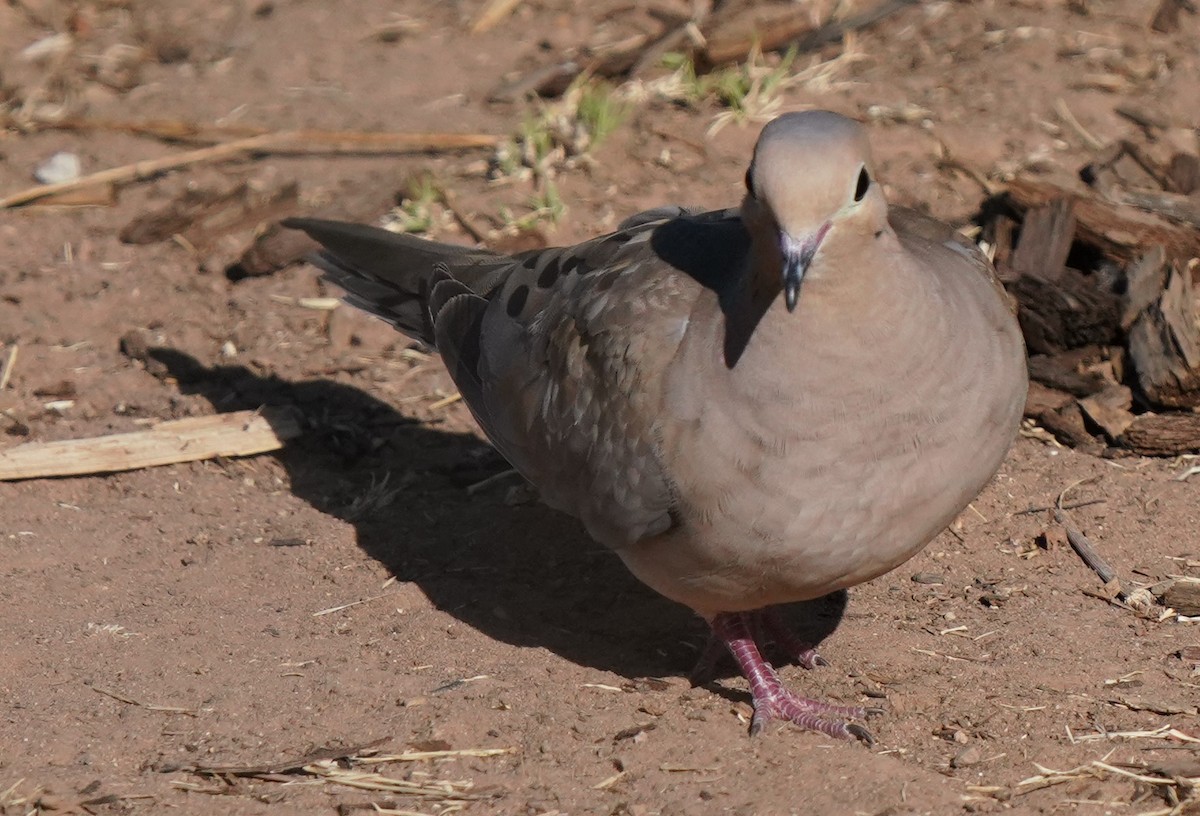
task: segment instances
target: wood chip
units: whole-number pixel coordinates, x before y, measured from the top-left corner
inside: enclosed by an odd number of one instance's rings
[[[807,4],[771,9],[764,13],[760,7],[751,6],[748,13],[732,18],[714,18],[712,25],[705,29],[706,46],[699,55],[703,64],[710,66],[743,61],[756,49],[766,52],[793,49],[799,54],[810,53],[843,39],[847,33],[868,29],[884,19],[908,7],[917,5],[918,0],[886,0],[858,14],[813,27],[810,9]]]
[[[1197,326],[1196,304],[1190,275],[1173,264],[1167,272],[1166,286],[1157,300],[1141,312],[1130,327],[1128,345],[1140,387],[1154,404],[1174,408],[1188,408],[1200,406],[1200,330]]]
[[[1080,407],[1088,418],[1103,429],[1106,435],[1112,440],[1116,441],[1135,419],[1130,410],[1132,403],[1132,392],[1128,387],[1121,385],[1113,385],[1098,394],[1083,398],[1079,402]]]
[[[264,222],[281,217],[296,210],[299,190],[298,183],[291,182],[265,191],[254,190],[248,183],[242,183],[229,190],[221,191],[188,189],[178,198],[159,210],[139,216],[122,228],[118,236],[122,242],[132,244],[148,244],[164,241],[180,235],[193,247],[204,249],[220,236],[240,230],[251,231]]]
[[[1175,609],[1179,614],[1191,617],[1200,615],[1200,580],[1177,580],[1164,594],[1163,600],[1165,605]]]
[[[1190,196],[1177,193],[1153,190],[1131,189],[1114,194],[1116,198],[1121,202],[1145,211],[1157,214],[1186,226],[1200,228],[1200,202]]]
[[[1029,176],[1018,176],[1008,183],[1006,192],[1012,202],[1022,211],[1045,205],[1066,195],[1073,198],[1078,239],[1118,261],[1129,262],[1140,256],[1147,247],[1158,244],[1164,247],[1169,257],[1186,259],[1200,256],[1200,231],[1186,228],[1128,206],[1115,203],[1077,184],[1070,184]]]
[[[1171,187],[1175,192],[1185,195],[1191,195],[1200,189],[1200,158],[1193,154],[1185,153],[1176,153],[1169,162],[1165,172]]]
[[[1053,283],[1061,279],[1074,238],[1076,225],[1073,200],[1065,196],[1053,200],[1043,206],[1032,208],[1025,213],[1019,240],[1009,261],[1014,277],[1030,276],[1047,283]]]
[[[1176,413],[1154,414],[1149,413],[1137,416],[1119,439],[1121,445],[1138,454],[1148,456],[1173,456],[1200,451],[1200,415],[1192,413]]]
[[[99,474],[222,457],[248,456],[280,449],[286,441],[301,435],[300,423],[292,410],[272,408],[259,411],[244,411],[161,422],[149,430],[82,439],[47,442],[30,442],[0,451],[0,481]]]
[[[1162,246],[1156,245],[1150,247],[1126,269],[1126,290],[1122,307],[1121,328],[1127,331],[1141,314],[1157,302],[1166,286],[1167,274],[1166,254]]]
[[[1196,8],[1189,0],[1161,0],[1151,21],[1150,28],[1155,32],[1167,34],[1177,31],[1180,25],[1181,12],[1185,9],[1195,14]]]

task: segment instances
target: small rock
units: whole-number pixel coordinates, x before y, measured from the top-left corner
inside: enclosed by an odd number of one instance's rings
[[[981,750],[976,746],[970,746],[957,753],[950,761],[951,768],[966,768],[977,764],[981,762],[983,758]]]
[[[41,164],[33,173],[36,180],[44,184],[54,184],[72,181],[80,177],[82,173],[82,165],[78,156],[73,153],[60,151]]]

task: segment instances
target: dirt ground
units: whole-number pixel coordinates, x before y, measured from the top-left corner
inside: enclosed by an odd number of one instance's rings
[[[475,814],[1168,813],[1187,784],[1149,784],[1091,764],[1197,762],[1200,632],[1194,622],[1141,616],[1097,597],[1102,585],[1066,545],[1036,546],[1051,522],[1045,509],[1067,488],[1072,518],[1126,578],[1147,584],[1167,575],[1200,575],[1200,503],[1187,461],[1091,457],[1024,435],[986,492],[919,556],[888,576],[798,611],[795,618],[822,635],[826,669],[784,668],[785,680],[809,695],[882,708],[871,749],[780,726],[748,738],[749,695],[740,677],[690,689],[685,676],[705,637],[702,623],[640,585],[572,521],[520,496],[511,479],[472,487],[506,467],[480,437],[437,360],[412,353],[405,338],[349,309],[304,309],[296,299],[329,295],[308,265],[234,282],[211,260],[229,249],[120,242],[121,227],[191,190],[300,183],[299,211],[338,209],[369,220],[383,213],[412,175],[427,171],[456,195],[456,207],[486,229],[529,209],[531,181],[489,182],[482,151],[398,157],[263,156],[203,165],[123,187],[110,206],[34,207],[0,212],[0,364],[17,348],[0,401],[0,446],[135,430],[153,421],[270,405],[294,405],[307,431],[278,454],[176,465],[105,476],[0,483],[0,812],[188,813],[465,812]],[[259,127],[515,134],[534,104],[487,101],[496,86],[596,37],[622,38],[662,2],[528,0],[489,33],[469,33],[482,1],[361,0],[349,7],[309,0],[216,3],[13,0],[0,5],[0,95],[11,112],[134,121],[157,119]],[[867,120],[890,198],[966,224],[985,192],[941,153],[993,180],[1026,165],[1075,170],[1091,155],[1082,130],[1105,142],[1140,133],[1115,107],[1136,102],[1179,130],[1200,126],[1200,18],[1185,12],[1175,33],[1152,33],[1144,0],[987,0],[917,4],[792,66],[826,65],[779,93],[779,110],[824,106]],[[710,131],[718,103],[682,104],[647,95],[585,162],[557,173],[564,217],[538,227],[553,243],[580,240],[647,206],[671,202],[718,207],[736,202],[757,122]],[[0,194],[31,186],[33,170],[58,150],[77,153],[87,173],[187,149],[125,132],[9,129],[0,133]],[[324,747],[350,754],[450,751],[438,758],[351,767],[410,782],[423,796],[345,786],[351,763],[321,765],[335,778],[289,771]],[[53,80],[25,48],[64,32],[74,36]],[[147,340],[155,364],[122,354],[119,339],[134,330]],[[259,778],[199,776],[195,766],[260,766]],[[438,237],[470,240],[439,210]]]

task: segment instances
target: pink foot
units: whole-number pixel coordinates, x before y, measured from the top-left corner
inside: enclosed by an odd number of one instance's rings
[[[710,622],[713,632],[727,647],[749,682],[755,711],[751,725],[751,734],[758,734],[772,718],[786,720],[802,728],[842,739],[858,739],[870,745],[875,742],[867,729],[849,720],[865,719],[869,711],[858,707],[840,706],[800,697],[786,688],[771,665],[762,658],[755,637],[756,619],[762,620],[761,612],[717,614]]]
[[[767,639],[804,669],[810,670],[830,665],[813,646],[798,638],[791,632],[777,610],[771,607],[747,613],[752,638],[757,642]],[[722,660],[730,655],[724,642],[711,632],[702,652],[689,676],[692,686],[700,686],[712,681]]]

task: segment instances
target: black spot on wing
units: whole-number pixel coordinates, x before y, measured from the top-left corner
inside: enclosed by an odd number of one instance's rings
[[[537,279],[537,286],[541,288],[551,287],[558,278],[560,274],[560,270],[561,256],[555,255],[548,259]]]
[[[528,298],[530,290],[528,285],[522,284],[514,289],[509,298],[506,304],[506,312],[511,317],[516,317],[523,310]]]

